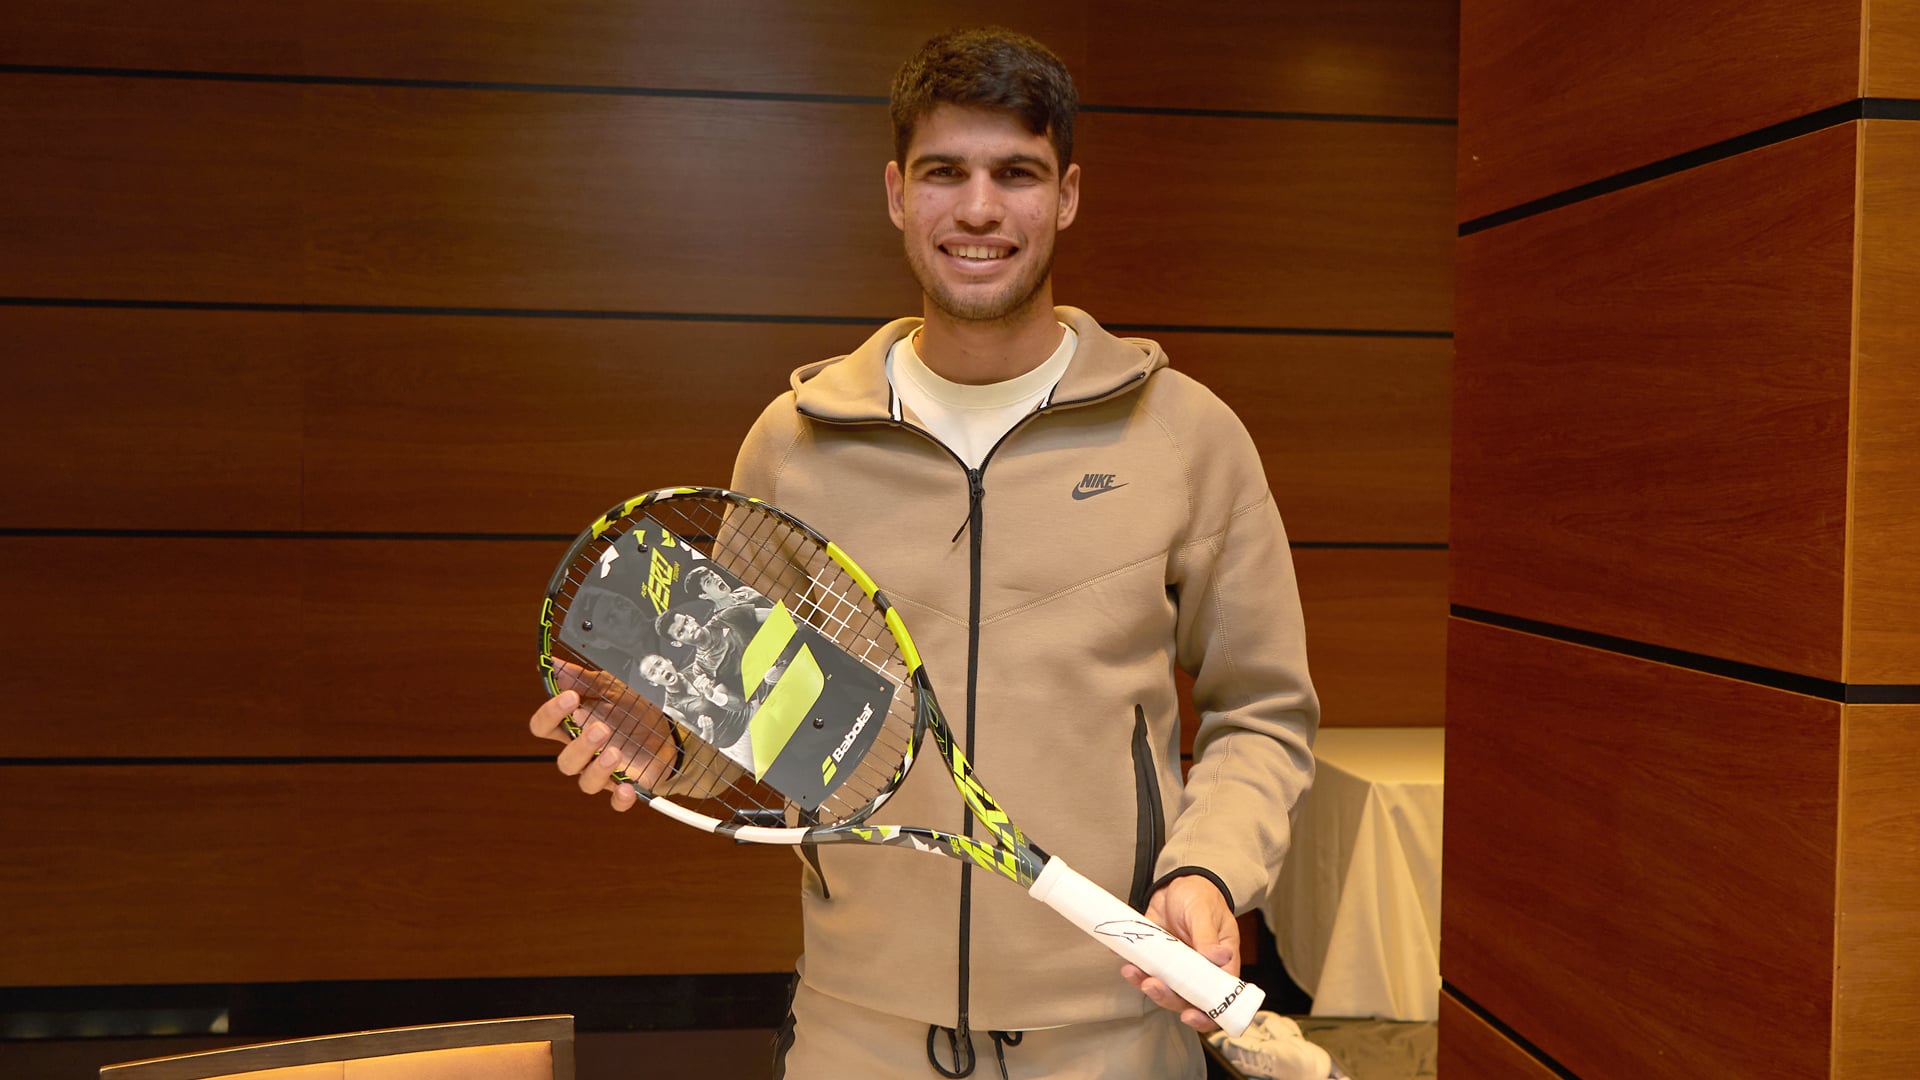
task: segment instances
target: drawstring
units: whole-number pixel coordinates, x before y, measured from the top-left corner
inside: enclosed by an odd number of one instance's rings
[[[927,1039],[927,1054],[930,1065],[942,1076],[954,1080],[971,1076],[975,1066],[974,1053],[970,1035],[965,1029],[965,1022],[963,1017],[960,1030],[942,1027],[936,1024],[930,1024]],[[936,1036],[938,1032],[946,1032],[955,1068],[950,1070],[941,1064],[936,1055]]]
[[[929,1025],[927,1045],[929,1062],[939,1074],[952,1080],[970,1076],[974,1072],[975,1062],[970,1034],[965,1031]],[[1005,1054],[1006,1047],[1021,1045],[1025,1032],[992,1030],[988,1032],[994,1047],[997,1065],[1003,1080],[1010,1080]],[[945,1032],[955,1064],[951,1071],[941,1064],[935,1053],[937,1032]]]
[[[1005,1048],[1009,1046],[1016,1046],[1020,1044],[1024,1036],[1024,1032],[989,1031],[990,1037],[994,1044],[996,1057],[1003,1080],[1010,1080],[1005,1059]]]

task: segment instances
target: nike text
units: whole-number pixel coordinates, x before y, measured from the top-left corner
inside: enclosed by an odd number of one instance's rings
[[[1115,474],[1086,474],[1073,490],[1072,497],[1077,500],[1082,500],[1127,486],[1123,483],[1115,483]]]

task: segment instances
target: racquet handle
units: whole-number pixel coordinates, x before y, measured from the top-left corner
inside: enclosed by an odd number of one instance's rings
[[[1029,890],[1032,897],[1045,903],[1127,961],[1164,982],[1174,992],[1213,1018],[1229,1035],[1238,1036],[1247,1029],[1264,998],[1264,991],[1222,970],[1200,954],[1056,857],[1051,857]]]

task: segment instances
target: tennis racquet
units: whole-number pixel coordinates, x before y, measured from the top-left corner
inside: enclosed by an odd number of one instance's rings
[[[686,825],[744,842],[775,844],[867,843],[941,853],[1008,878],[1237,1035],[1248,1026],[1264,995],[1260,989],[1234,977],[1030,840],[979,781],[945,720],[907,628],[872,579],[842,550],[798,519],[762,501],[723,489],[682,487],[646,493],[613,508],[579,535],[552,575],[540,616],[540,666],[550,695],[576,689],[582,704],[563,723],[570,736],[580,736],[583,717],[602,720],[615,734],[600,753],[618,752],[625,764],[614,776],[654,810]],[[911,769],[929,735],[956,788],[989,837],[980,840],[931,828],[868,823]]]

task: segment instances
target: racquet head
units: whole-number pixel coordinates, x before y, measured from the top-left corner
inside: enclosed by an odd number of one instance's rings
[[[632,785],[644,801],[689,825],[763,842],[799,843],[812,830],[854,825],[864,820],[894,792],[915,757],[933,705],[910,638],[866,573],[811,527],[767,504],[720,488],[676,488],[647,493],[613,508],[578,536],[549,581],[540,621],[540,665],[549,693],[576,690],[582,702],[564,726],[575,737],[594,719],[615,733],[602,753],[618,753],[624,763],[614,780]]]

